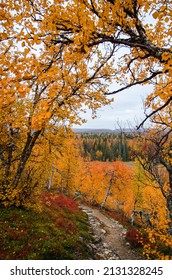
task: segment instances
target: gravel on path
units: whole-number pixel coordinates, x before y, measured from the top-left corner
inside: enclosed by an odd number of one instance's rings
[[[99,209],[95,209],[90,207],[86,205],[81,205],[80,207],[82,211],[86,213],[88,217],[88,220],[92,229],[95,241],[89,245],[94,253],[95,259],[116,260],[137,260],[142,259],[139,253],[131,247],[129,243],[125,241],[126,229],[119,222],[102,214]]]

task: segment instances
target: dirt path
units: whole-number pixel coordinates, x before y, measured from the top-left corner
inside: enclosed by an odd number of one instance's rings
[[[97,259],[113,259],[130,260],[141,259],[141,258],[138,252],[132,249],[125,239],[126,229],[117,221],[104,215],[97,209],[95,209],[85,205],[82,205],[81,208],[88,216],[89,222],[92,228],[93,233],[96,240],[94,246],[92,243],[92,246],[95,251],[96,260]]]

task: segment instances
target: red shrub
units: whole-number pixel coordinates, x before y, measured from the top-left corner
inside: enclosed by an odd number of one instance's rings
[[[68,197],[62,194],[57,195],[52,193],[45,193],[45,194],[41,196],[42,201],[44,205],[53,207],[58,208],[64,208],[68,210],[74,212],[72,211],[77,211],[78,209],[76,202],[71,199]]]
[[[134,228],[130,230],[126,233],[126,240],[134,247],[141,247],[143,244],[143,238],[141,232],[135,228]]]
[[[61,220],[58,220],[57,223],[60,228],[65,229],[66,232],[71,232],[76,233],[77,231],[77,229],[74,224],[70,221],[64,220],[65,219]]]

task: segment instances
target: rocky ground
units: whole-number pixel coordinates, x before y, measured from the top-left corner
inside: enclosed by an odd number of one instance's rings
[[[95,259],[104,260],[137,260],[142,258],[137,251],[133,249],[130,245],[125,239],[126,229],[117,221],[104,215],[97,209],[91,208],[85,205],[81,205],[80,207],[88,216],[88,218],[94,238],[94,242],[88,245],[91,252]]]

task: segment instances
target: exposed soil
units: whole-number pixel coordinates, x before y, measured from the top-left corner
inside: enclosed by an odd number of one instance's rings
[[[98,210],[85,205],[81,205],[80,207],[88,216],[88,218],[95,240],[94,244],[89,244],[94,253],[95,259],[108,259],[115,260],[113,259],[130,260],[135,260],[142,259],[138,251],[132,248],[129,243],[125,239],[126,229],[117,221],[104,215]]]

